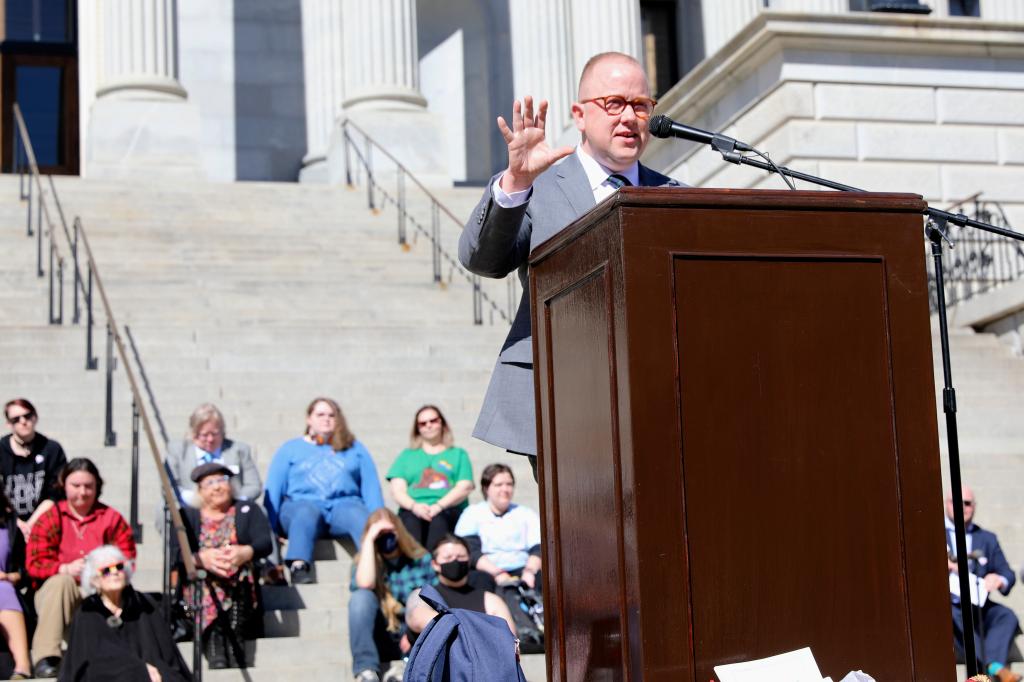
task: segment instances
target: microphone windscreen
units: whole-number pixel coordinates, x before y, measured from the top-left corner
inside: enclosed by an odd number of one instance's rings
[[[656,137],[663,138],[668,138],[671,134],[672,122],[664,115],[657,115],[650,119],[648,126],[650,133]]]

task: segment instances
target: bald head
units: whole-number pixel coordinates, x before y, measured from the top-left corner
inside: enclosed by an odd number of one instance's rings
[[[636,70],[644,74],[644,70],[642,64],[632,56],[621,52],[604,52],[593,56],[586,63],[581,74],[578,86],[578,99],[582,100],[591,97],[597,97],[608,93],[591,93],[594,85],[593,75],[597,66],[606,66],[610,67],[614,65]],[[650,96],[650,89],[645,76],[644,81],[647,86],[645,95]]]
[[[963,506],[965,524],[971,523],[976,506],[976,499],[972,489],[965,485],[961,490],[964,507]],[[947,519],[954,520],[954,505],[952,491],[948,491],[945,497],[945,507]]]

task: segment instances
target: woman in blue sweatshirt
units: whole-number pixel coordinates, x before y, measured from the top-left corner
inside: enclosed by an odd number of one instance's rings
[[[318,397],[307,406],[306,435],[284,442],[274,455],[265,484],[264,503],[270,523],[277,533],[288,538],[285,560],[289,567],[293,585],[313,582],[311,570],[316,538],[324,536],[339,538],[348,535],[358,549],[362,532],[370,513],[383,506],[381,488],[375,465],[369,453],[350,431],[339,406],[333,399]]]

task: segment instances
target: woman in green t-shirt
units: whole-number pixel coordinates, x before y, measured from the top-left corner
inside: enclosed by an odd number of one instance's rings
[[[466,450],[453,445],[454,439],[450,428],[442,413],[436,406],[426,405],[417,410],[412,427],[409,447],[400,453],[386,476],[390,483],[392,495],[399,505],[399,517],[412,536],[430,552],[441,538],[452,532],[474,486],[471,464]]]

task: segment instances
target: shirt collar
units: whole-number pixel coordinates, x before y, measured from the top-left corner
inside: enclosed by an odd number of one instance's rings
[[[952,521],[948,517],[944,515],[944,524],[947,531],[951,531],[955,529]],[[972,533],[975,529],[975,525],[972,520],[972,522],[965,525],[965,533]]]
[[[61,500],[57,505],[59,512],[80,523],[86,523],[91,521],[98,516],[101,511],[107,506],[97,500],[94,504],[92,510],[79,521],[71,512],[69,502],[66,500]]]
[[[207,456],[211,459],[208,461],[217,461],[221,459],[222,446],[213,452],[208,452],[196,445],[194,445],[196,460],[199,461],[207,461]]]
[[[609,175],[616,173],[628,179],[633,186],[639,186],[639,163],[635,162],[629,167],[622,171],[614,171],[605,167],[582,149],[582,146],[576,146],[576,153],[586,173],[592,192],[603,184]]]

